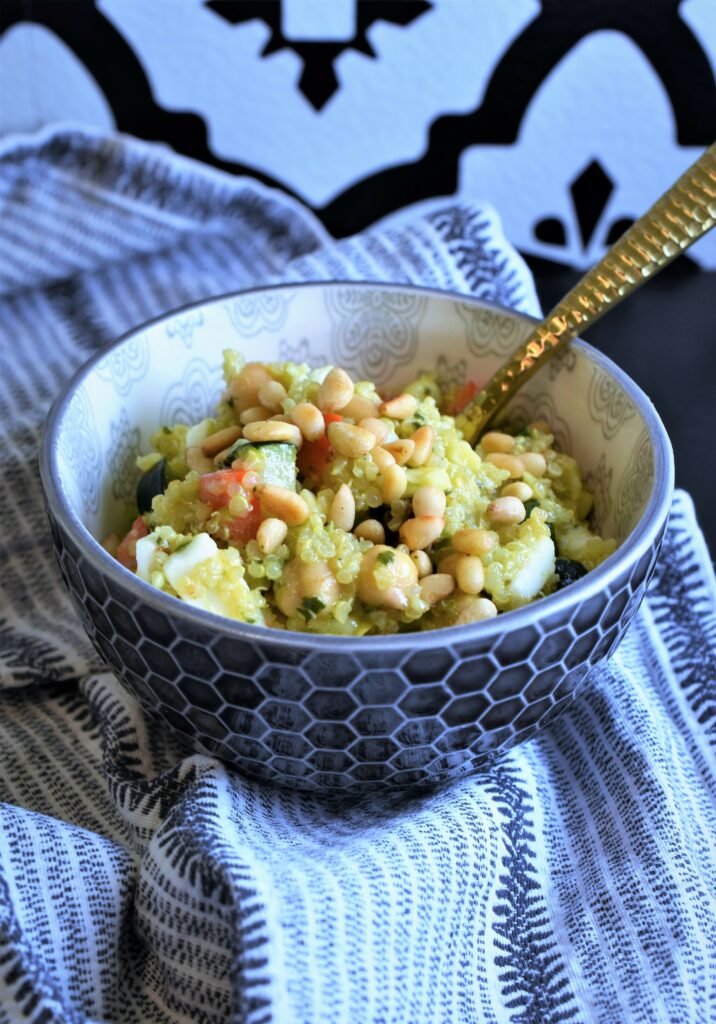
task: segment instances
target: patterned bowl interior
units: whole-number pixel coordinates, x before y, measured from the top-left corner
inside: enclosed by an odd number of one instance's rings
[[[380,386],[400,387],[422,371],[434,371],[442,382],[454,385],[469,379],[484,382],[530,330],[530,319],[477,302],[415,288],[352,284],[327,284],[273,288],[217,299],[163,318],[129,335],[87,367],[56,425],[58,476],[71,508],[96,539],[124,526],[137,484],[136,455],[146,450],[151,436],[162,424],[197,421],[210,411],[222,388],[221,359],[223,348],[235,347],[254,360],[294,360],[316,366],[332,363],[342,366],[357,379],[372,379]],[[602,535],[622,542],[640,519],[652,490],[654,475],[653,445],[647,426],[635,402],[636,388],[603,357],[584,343],[577,343],[537,374],[510,406],[508,418],[519,426],[537,417],[551,422],[559,447],[576,457],[595,496],[595,522]]]

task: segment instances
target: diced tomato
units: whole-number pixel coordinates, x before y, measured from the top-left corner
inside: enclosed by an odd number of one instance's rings
[[[466,381],[455,393],[447,411],[448,415],[457,416],[462,411],[475,396],[479,390],[476,381]]]
[[[304,478],[320,479],[331,454],[331,447],[326,432],[321,438],[312,442],[305,441],[298,452],[297,461],[298,468]],[[342,421],[343,417],[335,413],[324,413],[324,420],[327,428],[330,423]]]
[[[232,518],[228,523],[229,534],[232,540],[245,544],[250,540],[255,538],[262,520],[262,514],[259,502],[256,500],[251,506],[244,516]]]
[[[202,475],[199,480],[200,497],[203,502],[209,505],[213,511],[226,507],[234,496],[243,491],[249,498],[255,491],[258,481],[257,473],[244,469],[227,469]]]
[[[244,544],[255,537],[262,519],[260,505],[255,493],[259,482],[258,475],[252,470],[238,468],[222,470],[201,476],[199,483],[201,500],[207,504],[214,511],[225,508],[236,494],[242,493],[246,496],[249,506],[245,514],[231,518],[227,523],[231,539]]]
[[[149,532],[142,518],[137,517],[130,530],[123,539],[117,548],[116,557],[121,564],[132,571],[136,571],[136,544],[139,539],[148,535]]]

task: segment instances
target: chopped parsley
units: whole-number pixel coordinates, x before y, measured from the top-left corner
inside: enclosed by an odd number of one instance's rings
[[[308,622],[321,612],[327,606],[318,597],[308,597],[303,599],[302,603],[298,610],[306,622]]]
[[[425,418],[423,414],[420,410],[417,410],[412,418],[413,422],[419,426],[425,424]]]
[[[162,427],[162,432],[166,435],[170,435],[172,432],[171,428],[165,425],[163,426]]]
[[[188,546],[192,542],[193,538],[188,538],[190,539],[185,539],[180,542],[174,549],[174,553],[182,550]]]
[[[395,561],[395,554],[391,551],[384,551],[379,553],[377,557],[377,561],[383,565],[389,565]]]

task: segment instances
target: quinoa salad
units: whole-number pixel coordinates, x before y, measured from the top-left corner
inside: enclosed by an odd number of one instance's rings
[[[342,368],[245,361],[238,352],[224,352],[225,391],[214,416],[193,425],[164,425],[152,439],[152,451],[137,460],[141,475],[137,488],[137,516],[126,535],[111,534],[102,544],[120,563],[151,585],[195,607],[245,622],[296,631],[351,636],[386,634],[454,626],[493,617],[553,593],[599,565],[616,547],[615,541],[601,539],[588,523],[593,501],[574,458],[556,450],[549,424],[536,421],[520,432],[490,431],[473,451],[459,431],[459,413],[476,391],[474,384],[443,394],[433,376],[423,375],[399,394],[379,393],[370,381],[354,382]]]

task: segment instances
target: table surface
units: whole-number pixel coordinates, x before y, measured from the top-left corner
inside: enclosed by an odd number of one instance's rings
[[[670,435],[675,456],[676,485],[690,491],[712,558],[716,555],[716,464],[713,428],[716,423],[716,334],[714,327],[716,308],[716,272],[701,270],[685,256],[673,264],[622,304],[596,323],[585,336],[588,341],[618,363],[640,386],[652,400]],[[531,263],[543,309],[550,309],[582,275],[574,270],[535,261]]]

